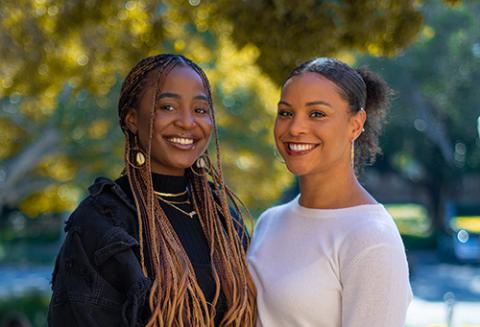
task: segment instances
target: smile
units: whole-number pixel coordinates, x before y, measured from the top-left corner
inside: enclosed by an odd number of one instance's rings
[[[172,137],[167,139],[169,142],[179,144],[186,145],[193,144],[194,140],[191,138],[184,138],[176,137]]]
[[[286,146],[287,154],[292,155],[303,155],[308,153],[318,146],[318,144],[304,143],[299,143],[287,142],[283,144],[287,145]]]
[[[174,147],[179,149],[186,150],[194,149],[195,147],[196,140],[192,138],[186,137],[182,137],[175,136],[171,137],[165,137],[168,143]]]

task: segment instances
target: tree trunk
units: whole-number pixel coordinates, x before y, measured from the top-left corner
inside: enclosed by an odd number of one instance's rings
[[[53,180],[36,176],[31,173],[45,157],[59,151],[58,146],[60,135],[56,128],[48,127],[44,131],[36,141],[27,146],[22,152],[11,159],[4,167],[0,167],[4,177],[0,182],[0,208],[6,205],[13,205],[19,203],[21,199],[39,190],[52,183]]]

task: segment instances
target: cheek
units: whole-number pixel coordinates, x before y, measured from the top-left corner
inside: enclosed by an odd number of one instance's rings
[[[153,126],[156,128],[160,128],[169,124],[173,122],[175,118],[175,116],[168,112],[167,112],[160,110],[156,110],[154,114],[153,115]]]
[[[277,140],[283,133],[283,129],[284,131],[285,127],[286,124],[277,118],[275,121],[274,126],[273,132],[275,140]]]
[[[205,137],[209,139],[211,135],[213,128],[213,121],[211,117],[207,116],[207,117],[202,118],[198,123],[203,132]]]

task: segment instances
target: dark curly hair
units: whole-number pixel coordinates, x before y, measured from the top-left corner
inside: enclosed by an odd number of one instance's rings
[[[393,92],[382,78],[366,68],[355,69],[344,63],[334,58],[319,57],[305,62],[298,66],[291,72],[285,82],[294,76],[309,72],[316,73],[321,75],[337,85],[339,89],[339,93],[342,98],[346,100],[350,107],[352,114],[364,109],[367,114],[367,119],[364,126],[365,131],[356,139],[355,156],[355,167],[358,171],[362,166],[374,164],[377,154],[381,154],[381,149],[379,145],[379,139]]]

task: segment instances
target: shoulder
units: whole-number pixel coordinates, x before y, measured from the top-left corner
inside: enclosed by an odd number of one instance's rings
[[[287,211],[289,203],[285,203],[287,204],[283,204],[271,207],[265,210],[259,217],[256,222],[253,234],[254,239],[259,239],[260,235],[264,234],[271,226],[276,224],[282,219],[280,219]]]
[[[361,206],[356,210],[356,214],[352,218],[348,225],[348,230],[346,230],[344,242],[357,247],[363,248],[380,244],[387,244],[393,246],[403,247],[402,241],[398,229],[395,224],[393,219],[383,206],[382,204],[375,205]]]
[[[128,200],[125,194],[121,189],[119,185],[107,178],[103,177],[99,177],[95,181],[88,189],[88,195],[78,206],[73,212],[67,221],[65,231],[76,230],[88,231],[96,234],[108,229],[119,226],[128,229],[132,229],[132,219],[135,215],[135,208]]]
[[[289,203],[285,203],[287,204],[283,204],[271,207],[267,209],[263,212],[262,213],[257,220],[257,227],[261,226],[260,225],[273,220],[283,214],[287,210]]]
[[[350,223],[339,248],[340,261],[343,266],[349,265],[365,257],[376,257],[378,263],[381,256],[384,261],[405,261],[405,250],[402,239],[393,219],[382,205],[376,205],[373,207],[359,209],[354,221]]]

